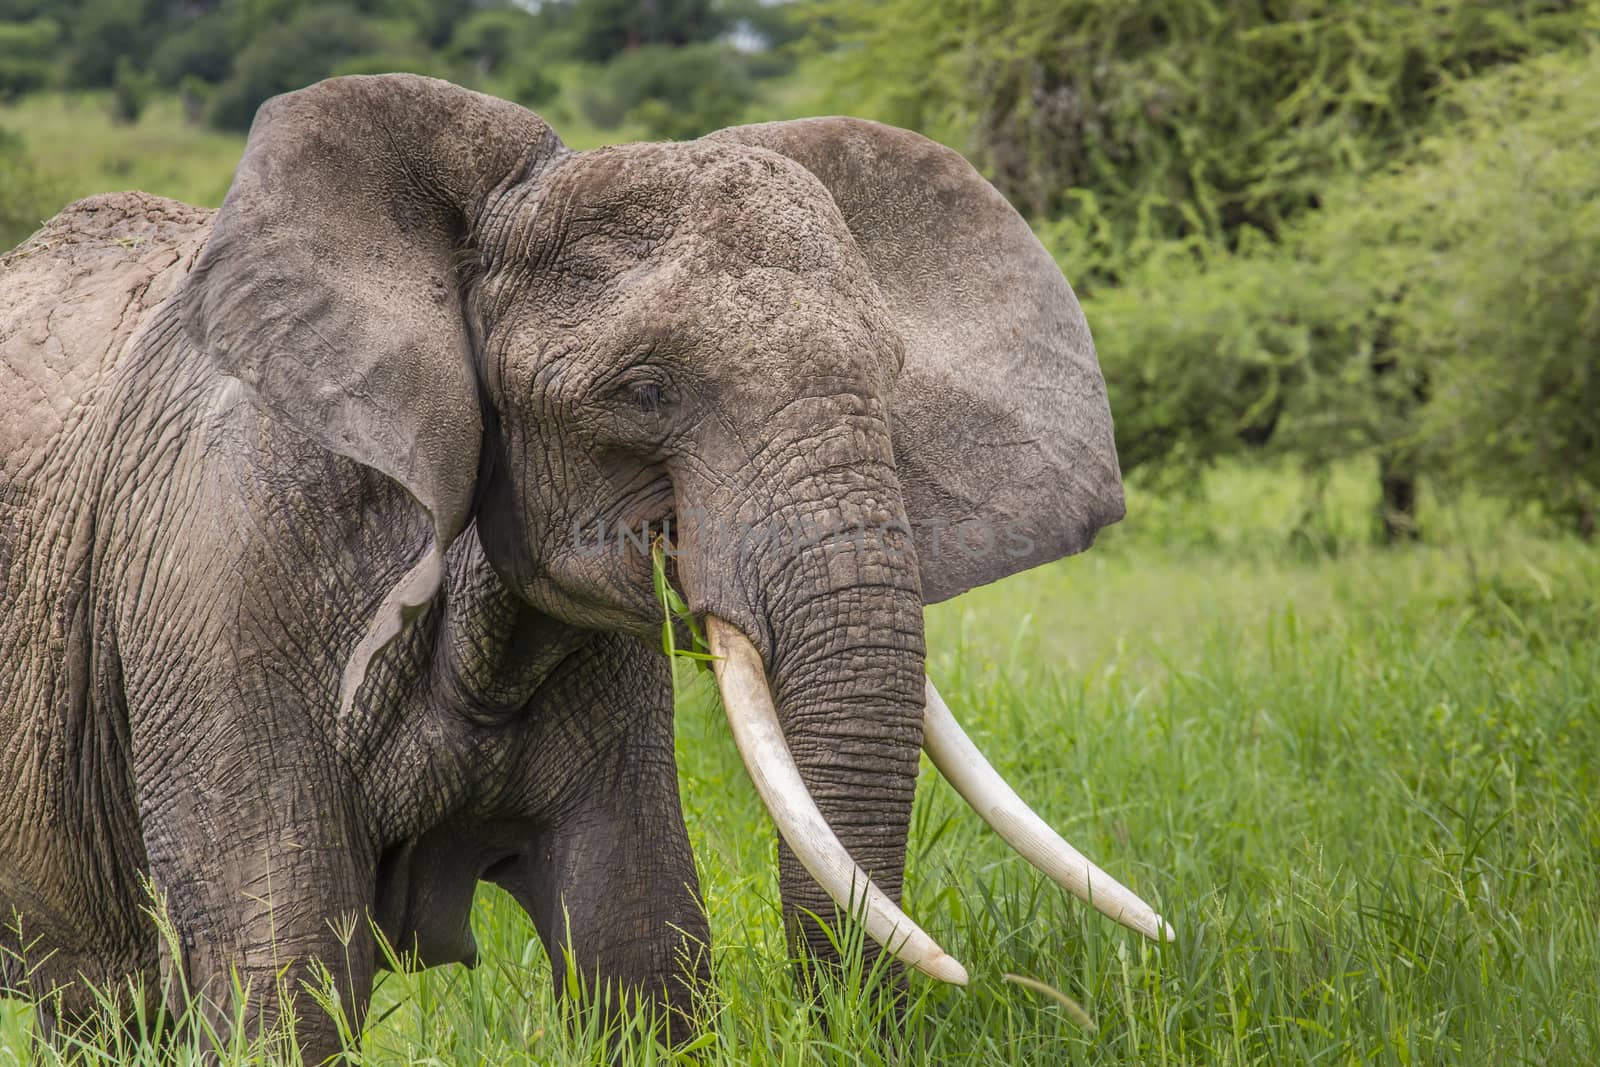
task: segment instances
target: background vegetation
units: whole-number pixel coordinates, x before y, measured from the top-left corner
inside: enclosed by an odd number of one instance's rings
[[[1583,1063],[1600,1040],[1600,820],[1592,794],[1600,753],[1600,567],[1593,545],[1600,493],[1600,0],[1301,0],[1247,5],[1181,0],[544,0],[0,0],[0,247],[19,240],[70,198],[130,186],[213,206],[223,197],[251,115],[262,98],[332,74],[406,69],[445,77],[537,107],[573,145],[694,136],[732,122],[839,111],[914,127],[966,153],[1027,216],[1078,289],[1096,336],[1131,485],[1129,520],[1092,553],[929,611],[931,669],[987,747],[1072,837],[1165,905],[1181,941],[1158,951],[1088,915],[1009,860],[943,786],[924,783],[913,838],[912,911],[975,969],[968,993],[921,990],[913,1014],[918,1062],[1257,1063]],[[680,702],[685,796],[719,944],[717,1017],[708,1062],[906,1063],[845,984],[827,1030],[800,1010],[782,963],[768,831],[702,689]],[[488,965],[389,980],[366,1056],[374,1061],[601,1062],[598,1044],[563,1027],[525,917],[487,893],[477,916]],[[999,978],[1005,969],[1039,977],[1083,1004],[1099,1029]],[[0,1007],[0,1064],[27,1057],[26,1009]],[[112,1034],[36,1056],[149,1057]]]

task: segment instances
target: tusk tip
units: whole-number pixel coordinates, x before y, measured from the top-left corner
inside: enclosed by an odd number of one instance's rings
[[[1176,941],[1176,933],[1173,926],[1158,915],[1154,915],[1151,927],[1143,931],[1150,939],[1160,942],[1170,943]]]
[[[968,973],[962,964],[954,958],[946,954],[941,953],[914,965],[918,970],[932,978],[957,986],[965,987],[969,981]]]

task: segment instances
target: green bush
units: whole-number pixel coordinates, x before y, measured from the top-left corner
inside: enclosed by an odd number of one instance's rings
[[[108,87],[114,83],[119,59],[147,55],[160,24],[148,16],[145,3],[126,0],[85,0],[69,18],[63,13],[71,40],[67,76],[68,83],[75,86]]]
[[[519,7],[479,9],[457,25],[450,43],[450,52],[457,57],[472,64],[481,76],[491,76],[536,47],[537,24],[534,17]]]
[[[137,68],[129,57],[123,56],[118,59],[112,87],[112,116],[117,122],[136,123],[149,98],[152,89],[151,78]]]
[[[726,28],[724,16],[714,0],[582,0],[571,5],[578,56],[589,61],[605,62],[625,53],[652,46],[674,47],[709,41]]]
[[[36,230],[50,210],[49,206],[53,201],[45,182],[41,179],[25,152],[25,147],[20,137],[0,127],[0,252],[9,250]]]
[[[1212,3],[1206,0],[893,0],[870,6],[835,0],[819,4],[815,33],[832,29],[848,46],[833,51],[840,106],[927,132],[969,153],[1024,213],[1039,219],[1066,217],[1086,239],[1073,279],[1085,288],[1117,280],[1131,263],[1166,239],[1197,239],[1236,246],[1245,230],[1278,236],[1286,222],[1316,208],[1343,174],[1367,173],[1413,150],[1430,120],[1440,87],[1449,80],[1566,46],[1599,28],[1594,0],[1565,0],[1536,4],[1507,0],[1303,0],[1294,4]]]
[[[234,59],[232,75],[217,88],[210,105],[210,121],[221,128],[240,131],[247,130],[259,105],[273,95],[297,89],[327,77],[343,64],[384,51],[393,43],[381,24],[342,4],[307,8],[289,21],[260,33]]]
[[[742,55],[726,45],[705,43],[681,47],[647,46],[623,53],[600,71],[595,82],[580,92],[578,100],[587,118],[598,126],[615,128],[626,121],[640,126],[652,137],[663,139],[689,139],[736,122],[755,97],[755,88]]]
[[[1408,297],[1400,343],[1430,365],[1434,381],[1423,435],[1430,469],[1453,481],[1469,482],[1515,500],[1534,501],[1592,536],[1600,509],[1600,170],[1600,55],[1599,49],[1580,62],[1541,61],[1478,84],[1465,85],[1453,96],[1475,136],[1463,144],[1439,143],[1430,147],[1430,164],[1412,177],[1415,202],[1436,218],[1427,285]]]
[[[213,125],[230,130],[247,130],[259,105],[269,97],[303,87],[330,76],[406,72],[457,80],[467,80],[446,53],[431,50],[422,30],[429,22],[400,18],[380,18],[363,12],[372,8],[383,14],[385,3],[365,0],[359,7],[343,4],[306,6],[288,19],[249,37],[249,44],[234,56],[231,75],[212,94],[208,114]],[[234,18],[234,33],[239,31],[239,18]]]
[[[511,64],[507,76],[503,79],[500,88],[501,93],[527,107],[536,108],[550,104],[560,96],[561,85],[546,73],[542,65],[537,62],[517,62]]]
[[[52,79],[53,65],[49,57],[60,37],[60,26],[53,18],[37,17],[26,21],[0,22],[0,101],[47,86]]]
[[[224,81],[232,69],[235,48],[232,29],[226,10],[219,9],[198,17],[163,38],[151,58],[150,69],[161,85],[178,86],[188,78],[214,84]]]
[[[1280,243],[1253,241],[1230,253],[1174,242],[1153,248],[1123,286],[1098,290],[1085,299],[1116,412],[1119,450],[1125,469],[1183,482],[1201,465],[1254,445],[1319,466],[1353,454],[1376,454],[1386,472],[1466,483],[1591,524],[1600,498],[1600,288],[1600,172],[1600,52],[1575,57],[1551,56],[1459,84],[1446,96],[1456,132],[1427,141],[1409,165],[1366,181],[1347,181],[1329,191],[1326,206],[1287,228]],[[1073,253],[1056,245],[1068,273]]]

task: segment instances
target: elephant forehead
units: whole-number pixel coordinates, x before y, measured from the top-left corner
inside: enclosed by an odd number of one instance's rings
[[[799,272],[856,272],[864,268],[852,238],[829,193],[812,174],[786,158],[761,148],[694,142],[688,143],[627,145],[580,154],[559,169],[546,193],[531,204],[528,222],[539,236],[528,244],[540,257],[579,258],[590,273],[609,265],[613,270],[625,270],[662,252],[679,239],[696,236],[696,254],[716,268],[729,271],[768,266]]]

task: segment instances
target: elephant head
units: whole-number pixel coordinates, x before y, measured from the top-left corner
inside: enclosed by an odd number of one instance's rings
[[[906,131],[841,117],[738,127],[692,142],[571,151],[530,111],[441,82],[400,75],[337,79],[270,101],[258,115],[243,162],[184,298],[187,335],[265,409],[323,446],[393,478],[425,513],[433,542],[388,594],[344,672],[340,714],[359,715],[368,663],[436,596],[446,548],[473,525],[496,575],[531,607],[574,626],[649,635],[660,630],[647,540],[674,530],[674,576],[709,631],[725,705],[742,753],[781,834],[781,887],[793,928],[826,955],[821,933],[798,917],[863,906],[868,933],[911,965],[951,982],[966,976],[897,906],[919,753],[923,748],[988,821],[1042,870],[1150,937],[1166,933],[1159,916],[1050,832],[988,767],[924,679],[923,605],[1083,549],[1123,508],[1110,416],[1088,329],[1070,287],[1020,217],[958,154]]]

